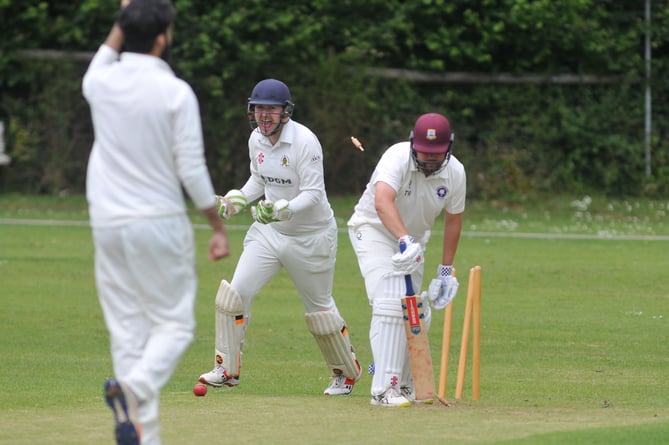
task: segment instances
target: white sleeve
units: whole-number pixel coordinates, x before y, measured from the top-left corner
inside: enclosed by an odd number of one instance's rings
[[[92,76],[96,71],[109,65],[118,60],[119,54],[109,46],[104,44],[101,45],[91,61],[82,81],[82,90],[85,98],[90,99],[94,93],[94,89],[91,82]]]
[[[397,192],[401,186],[404,172],[405,172],[406,160],[398,158],[398,149],[396,146],[392,146],[384,153],[377,164],[375,171],[374,184],[378,182],[383,182],[387,184]]]
[[[177,172],[185,190],[198,209],[204,209],[215,205],[215,193],[207,167],[204,152],[204,147],[199,107],[196,96],[190,87],[184,82],[180,92],[182,96],[179,101],[174,118],[174,150]]]
[[[241,189],[241,191],[247,199],[250,204],[265,194],[265,184],[258,173],[256,159],[253,148],[254,140],[254,133],[252,132],[248,143],[250,163],[250,176],[247,181]]]
[[[299,168],[300,186],[300,193],[291,200],[289,206],[293,213],[297,213],[317,204],[326,199],[325,190],[322,147],[319,142],[314,136],[309,138],[300,154]]]

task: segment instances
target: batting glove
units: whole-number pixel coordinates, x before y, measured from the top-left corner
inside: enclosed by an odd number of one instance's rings
[[[269,223],[289,220],[292,216],[292,212],[289,208],[289,202],[283,198],[274,202],[274,203],[268,200],[262,200],[255,206],[250,209],[254,220],[263,224],[267,224]]]
[[[234,189],[227,192],[225,196],[216,195],[219,216],[224,219],[228,219],[232,216],[238,213],[247,207],[248,203],[247,199],[243,193],[239,190]]]
[[[433,308],[438,310],[443,309],[451,303],[455,297],[459,286],[459,284],[456,277],[451,275],[452,273],[452,266],[439,265],[436,278],[432,280],[428,288],[427,295]]]
[[[399,243],[405,246],[404,251],[396,254],[392,256],[392,262],[394,271],[405,275],[409,275],[419,268],[424,263],[424,254],[423,249],[420,243],[416,243],[411,235],[406,235],[399,238]]]

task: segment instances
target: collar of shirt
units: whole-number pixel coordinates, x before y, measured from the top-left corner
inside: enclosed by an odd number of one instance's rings
[[[152,55],[130,52],[121,52],[120,59],[122,63],[145,68],[155,68],[167,71],[173,74],[173,71],[167,62],[162,59]]]

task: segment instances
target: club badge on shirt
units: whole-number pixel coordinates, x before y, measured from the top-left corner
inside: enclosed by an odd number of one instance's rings
[[[436,197],[440,199],[443,199],[447,196],[448,192],[448,188],[445,186],[443,185],[436,188],[435,193]]]

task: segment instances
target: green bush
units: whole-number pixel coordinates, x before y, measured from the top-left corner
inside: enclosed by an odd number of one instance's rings
[[[392,143],[406,139],[417,116],[430,110],[449,116],[456,135],[454,152],[468,167],[470,197],[502,197],[519,199],[536,191],[596,192],[615,195],[666,195],[669,187],[668,161],[669,79],[659,74],[669,70],[669,9],[653,1],[653,115],[652,176],[644,173],[644,113],[643,8],[637,0],[573,0],[562,2],[515,1],[474,5],[470,0],[409,2],[349,0],[338,2],[312,0],[290,7],[266,0],[217,2],[198,0],[173,0],[178,11],[173,64],[176,73],[191,83],[200,100],[209,167],[218,190],[241,186],[248,173],[246,100],[255,82],[267,77],[281,78],[290,86],[296,103],[295,119],[311,127],[321,139],[325,152],[326,182],[331,194],[360,193],[382,151]],[[22,58],[18,50],[42,48],[94,51],[106,36],[116,6],[108,1],[59,2],[0,1],[0,23],[7,37],[0,42],[0,114],[7,122],[8,151],[13,164],[0,168],[1,190],[43,193],[83,192],[85,167],[92,140],[88,108],[80,93],[80,81],[87,64],[68,59],[40,60]],[[618,77],[617,83],[593,85],[458,83],[423,83],[367,75],[365,67],[424,70],[434,74],[464,72],[559,75],[568,73]],[[360,138],[368,149],[362,154],[349,143],[351,134]]]

